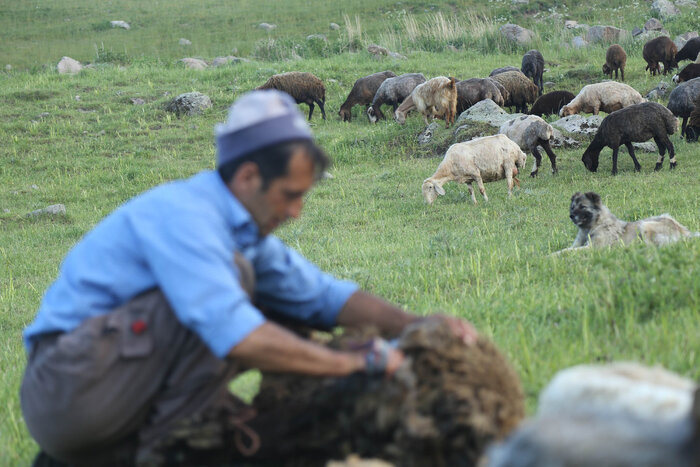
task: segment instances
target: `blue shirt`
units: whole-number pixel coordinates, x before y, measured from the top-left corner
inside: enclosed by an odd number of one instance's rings
[[[155,287],[161,289],[181,323],[196,333],[218,357],[223,357],[238,343],[265,321],[261,313],[251,302],[239,282],[239,273],[233,262],[234,251],[238,251],[253,264],[256,276],[255,299],[261,305],[316,326],[330,327],[335,324],[337,314],[357,287],[354,283],[338,280],[323,272],[272,235],[260,237],[257,226],[248,212],[233,195],[215,170],[200,173],[189,179],[161,185],[130,200],[104,219],[71,249],[61,266],[59,276],[46,292],[34,322],[26,328],[24,334],[25,346],[29,350],[35,337],[45,332],[72,331],[88,318],[107,313],[140,293]]]

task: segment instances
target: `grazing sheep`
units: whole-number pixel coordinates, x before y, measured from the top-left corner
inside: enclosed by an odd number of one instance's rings
[[[510,98],[510,94],[506,88],[499,82],[491,78],[485,78],[491,81],[498,89],[503,99],[504,103],[499,106],[503,106],[508,99]]]
[[[667,108],[677,117],[682,117],[681,136],[686,136],[686,124],[688,119],[695,107],[695,102],[700,93],[700,78],[695,78],[678,85],[670,94]]]
[[[685,129],[686,141],[691,142],[696,142],[700,136],[700,94],[695,101],[695,107],[691,113],[689,117],[688,124]]]
[[[492,77],[498,74],[511,71],[520,71],[520,69],[516,67],[512,66],[505,66],[507,67],[503,67],[495,69],[489,74],[489,77]]]
[[[643,142],[653,138],[658,147],[660,155],[655,167],[655,172],[661,169],[666,148],[669,152],[670,168],[675,168],[676,164],[674,147],[668,136],[674,133],[677,127],[677,120],[669,110],[660,104],[652,102],[646,102],[627,107],[612,113],[603,119],[594,138],[582,156],[582,161],[589,171],[596,172],[598,165],[599,155],[603,147],[607,146],[613,149],[612,175],[617,175],[617,162],[619,146],[623,144],[627,147],[630,156],[634,163],[635,171],[639,171],[641,167],[636,158],[632,144],[634,142]]]
[[[499,83],[489,78],[482,79],[480,78],[471,78],[473,79],[464,80],[457,82],[457,113],[460,114],[478,102],[486,99],[490,99],[500,106],[504,105],[504,99],[498,87],[503,87]]]
[[[395,77],[386,79],[379,87],[367,111],[370,122],[375,123],[380,120],[385,118],[380,108],[382,104],[392,105],[394,113],[400,104],[410,95],[416,86],[427,81],[422,73],[409,73]]]
[[[529,114],[538,116],[549,115],[553,114],[558,115],[562,107],[570,103],[575,97],[570,91],[553,91],[539,97],[530,109]]]
[[[498,132],[505,135],[518,144],[521,149],[525,152],[531,152],[535,159],[530,177],[536,177],[540,166],[542,158],[538,150],[538,146],[544,148],[550,160],[552,167],[552,175],[559,173],[556,164],[556,157],[550,145],[550,140],[553,136],[553,127],[539,117],[532,115],[520,117],[507,121],[500,128]]]
[[[360,78],[356,80],[348,96],[341,106],[338,114],[343,121],[351,122],[352,116],[352,108],[356,105],[365,105],[367,110],[379,87],[387,78],[396,77],[397,75],[391,71],[383,71]]]
[[[700,389],[693,389],[693,382],[659,368],[647,368],[634,364],[615,364],[607,366],[580,366],[560,372],[542,393],[537,416],[522,425],[504,442],[494,446],[487,452],[487,467],[553,467],[566,466],[589,467],[696,467],[700,465]]]
[[[257,90],[276,89],[285,92],[295,99],[297,104],[306,103],[309,107],[309,114],[308,119],[310,122],[313,112],[315,103],[319,105],[324,121],[326,118],[324,106],[325,102],[325,87],[322,81],[313,74],[305,72],[288,72],[271,76],[266,83],[256,88]]]
[[[433,78],[415,87],[410,96],[406,98],[402,104],[397,108],[395,115],[395,119],[401,124],[405,123],[406,116],[411,110],[415,109],[423,115],[426,124],[429,124],[429,118],[441,118],[445,120],[447,129],[454,121],[456,112],[457,98],[456,80],[452,77],[448,78],[443,76]]]
[[[607,49],[606,56],[606,61],[602,68],[602,72],[611,79],[614,71],[616,80],[618,77],[618,68],[621,75],[621,80],[624,81],[624,69],[626,64],[627,56],[623,48],[618,44],[613,44]]]
[[[676,59],[677,47],[669,37],[661,36],[647,41],[643,48],[643,58],[648,64],[645,70],[649,70],[652,76],[660,72],[659,66],[659,62],[663,63],[664,67],[663,72],[665,76],[672,68],[677,68],[677,63]]]
[[[564,117],[582,112],[589,113],[596,115],[601,111],[610,113],[623,108],[634,104],[638,104],[645,101],[643,97],[638,92],[628,85],[621,83],[612,81],[592,84],[583,87],[577,96],[568,104],[561,108],[559,115]]]
[[[700,37],[695,37],[686,42],[684,46],[680,49],[676,55],[676,62],[680,62],[682,60],[696,60],[698,55],[700,52]]]
[[[512,196],[512,190],[514,181],[519,184],[517,177],[518,171],[525,165],[526,155],[517,144],[504,135],[497,135],[478,138],[470,141],[454,144],[448,148],[444,158],[439,165],[434,174],[423,182],[422,189],[423,197],[428,204],[432,204],[438,195],[446,195],[442,185],[449,181],[467,184],[473,203],[477,204],[472,184],[475,180],[485,201],[489,201],[482,183],[506,179],[507,183],[509,196]]]
[[[543,92],[543,83],[544,59],[541,53],[538,50],[534,49],[525,53],[522,60],[521,71],[527,77],[532,79],[534,83],[538,86],[540,96]]]
[[[685,67],[677,74],[673,76],[672,80],[676,83],[681,83],[696,78],[700,77],[700,64],[696,63],[691,63]]]
[[[519,71],[507,71],[493,76],[491,79],[495,80],[505,87],[509,95],[508,99],[504,99],[504,107],[515,107],[517,112],[527,113],[527,105],[535,102],[538,96],[539,88],[523,74]]]

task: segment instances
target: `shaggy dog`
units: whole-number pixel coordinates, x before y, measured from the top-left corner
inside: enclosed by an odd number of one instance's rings
[[[667,214],[652,217],[632,222],[627,222],[619,219],[609,211],[607,207],[602,204],[600,196],[594,192],[581,193],[577,192],[572,196],[570,208],[570,218],[579,229],[577,236],[572,246],[556,253],[579,248],[611,246],[620,243],[626,245],[637,239],[641,239],[648,244],[659,246],[674,242],[686,237],[700,237],[700,232],[691,232],[684,226]]]

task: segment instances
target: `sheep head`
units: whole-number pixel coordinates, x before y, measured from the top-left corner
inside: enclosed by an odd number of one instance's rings
[[[598,167],[600,150],[594,139],[588,147],[584,153],[582,157],[582,161],[587,169],[592,172],[596,172]]]
[[[395,121],[398,123],[403,125],[405,123],[406,119],[406,113],[404,112],[402,112],[397,109],[394,115]]]
[[[559,115],[560,117],[564,117],[568,116],[573,115],[576,113],[569,105],[566,105],[561,108]]]
[[[378,121],[378,117],[376,112],[373,106],[370,106],[367,111],[367,113],[369,120],[371,123],[375,123]]]
[[[446,195],[444,189],[433,180],[429,178],[424,181],[422,186],[422,190],[423,196],[427,204],[431,204],[434,202],[438,195]]]
[[[612,71],[610,67],[609,67],[607,63],[604,63],[602,67],[602,71],[604,75],[611,75]]]
[[[338,113],[338,114],[341,119],[341,121],[348,122],[346,121],[351,121],[351,112],[347,109],[341,108]]]

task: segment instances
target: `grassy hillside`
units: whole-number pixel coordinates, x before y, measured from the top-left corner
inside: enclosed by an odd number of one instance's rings
[[[576,50],[563,46],[574,34],[563,30],[564,17],[595,25],[613,12],[617,25],[630,29],[648,18],[647,2],[628,9],[616,0],[587,7],[569,2],[538,2],[516,7],[510,2],[395,2],[352,0],[339,5],[323,2],[225,2],[78,2],[0,2],[1,67],[10,62],[14,70],[0,74],[0,172],[0,407],[0,465],[27,465],[36,449],[22,421],[17,394],[25,361],[20,332],[31,320],[65,253],[88,229],[125,200],[161,182],[190,175],[214,166],[213,125],[225,118],[227,108],[238,95],[262,83],[273,73],[296,70],[313,72],[327,83],[327,122],[317,112],[311,126],[334,161],[333,179],[322,183],[309,195],[302,218],[281,229],[279,236],[323,268],[422,315],[439,310],[470,319],[505,351],[522,377],[532,412],[540,389],[558,369],[579,363],[630,360],[662,365],[692,378],[700,378],[700,242],[684,242],[657,250],[643,245],[552,257],[548,254],[570,245],[577,231],[568,218],[568,200],[574,191],[597,191],[611,210],[625,220],[667,212],[692,230],[700,230],[700,201],[696,174],[700,171],[700,147],[672,136],[680,164],[675,171],[652,172],[657,155],[640,153],[641,173],[634,173],[631,159],[621,152],[618,177],[610,176],[610,150],[603,151],[598,174],[587,173],[580,161],[582,149],[558,150],[560,175],[551,177],[546,159],[538,179],[521,178],[522,187],[508,200],[504,181],[485,185],[491,201],[472,206],[466,187],[446,184],[447,195],[426,207],[419,186],[439,163],[440,150],[420,147],[415,138],[424,128],[421,117],[411,116],[403,127],[389,121],[371,126],[356,107],[352,124],[339,122],[336,112],[356,78],[384,69],[435,76],[484,77],[495,67],[518,64],[526,47],[516,47],[499,38],[498,27],[509,21],[532,27],[539,33],[534,45],[542,51],[548,64],[544,79],[576,93],[585,83],[600,81],[605,45]],[[177,118],[163,111],[171,97],[192,90],[210,95],[214,107],[200,116]],[[661,78],[645,76],[640,43],[624,42],[628,55],[627,82],[645,95]],[[183,69],[175,60],[187,56],[211,57],[229,54],[233,46],[252,62],[199,71]],[[59,76],[51,69],[63,54],[96,65],[75,76]],[[406,55],[408,60],[375,60],[364,48],[374,41]],[[26,217],[25,213],[57,202],[67,205],[65,217]],[[674,35],[688,31],[696,12],[688,11],[665,25]],[[131,31],[109,29],[105,23],[114,18],[132,23]],[[254,27],[264,21],[279,25],[270,34]],[[329,42],[306,41],[307,34],[326,33]],[[177,45],[181,36],[194,42],[189,49]],[[342,26],[336,33],[327,27],[332,20]],[[436,138],[445,138],[448,131],[441,126]],[[133,98],[143,98],[145,105],[133,105]]]

